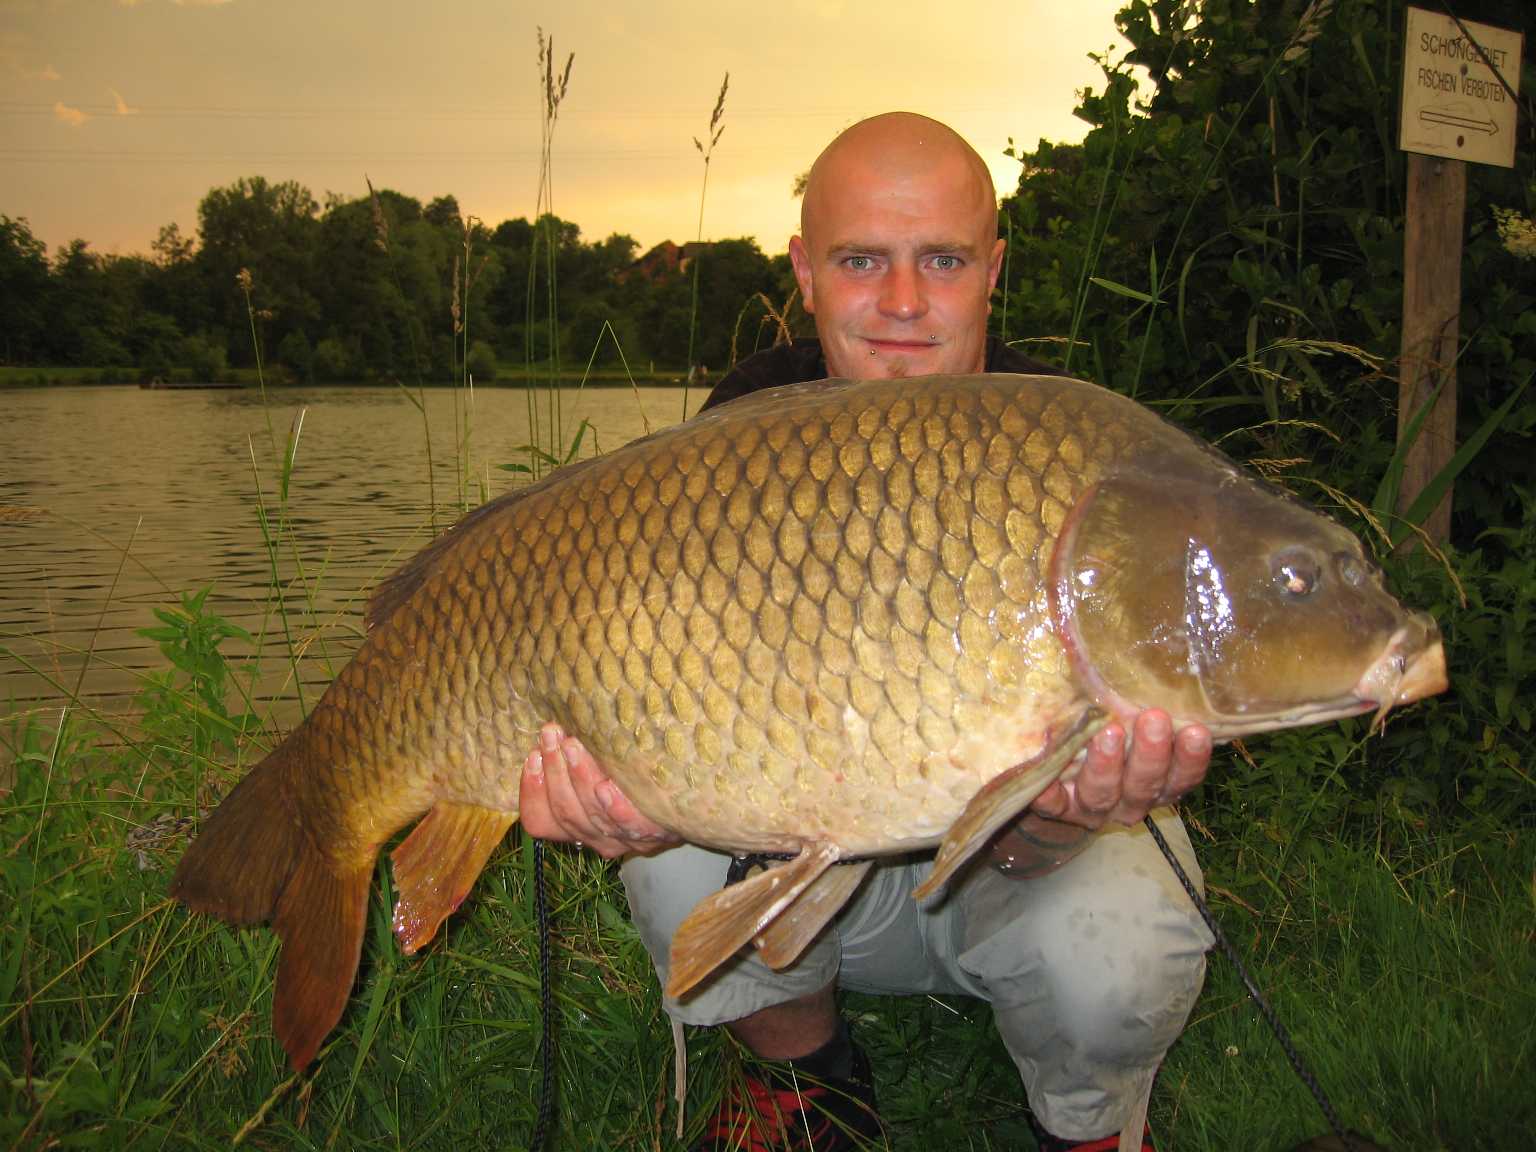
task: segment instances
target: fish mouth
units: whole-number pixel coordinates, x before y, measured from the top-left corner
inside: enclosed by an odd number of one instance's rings
[[[1432,696],[1448,689],[1444,650],[1436,623],[1427,613],[1416,613],[1390,639],[1379,656],[1361,676],[1349,694],[1264,718],[1249,714],[1238,717],[1221,717],[1204,720],[1218,742],[1235,736],[1322,723],[1375,712],[1370,730],[1379,731],[1390,709]]]
[[[1417,613],[1392,637],[1382,655],[1362,676],[1354,691],[1363,703],[1373,705],[1377,711],[1372,726],[1373,730],[1379,728],[1391,707],[1415,702],[1444,691],[1449,688],[1444,651],[1437,625],[1427,614]]]

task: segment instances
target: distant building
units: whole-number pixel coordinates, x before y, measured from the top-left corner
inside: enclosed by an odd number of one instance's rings
[[[711,246],[711,242],[688,242],[680,246],[669,240],[664,240],[633,262],[630,267],[619,274],[617,278],[621,283],[636,277],[650,283],[674,275],[686,274],[695,258]]]

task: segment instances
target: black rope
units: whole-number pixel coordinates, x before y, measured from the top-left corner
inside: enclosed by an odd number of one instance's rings
[[[542,1152],[553,1115],[554,1076],[553,1053],[553,1008],[550,969],[550,936],[544,864],[544,842],[540,839],[533,839],[533,890],[538,949],[539,988],[542,1019],[539,1052],[541,1075],[536,1123],[529,1144],[531,1152]]]
[[[1204,899],[1195,887],[1151,817],[1146,816],[1144,823],[1197,909],[1221,950],[1237,971],[1250,996],[1266,1019],[1296,1073],[1315,1098],[1330,1126],[1348,1152],[1361,1152],[1353,1134],[1344,1129],[1331,1102],[1295,1047],[1287,1031],[1251,976],[1235,948],[1222,931]]]

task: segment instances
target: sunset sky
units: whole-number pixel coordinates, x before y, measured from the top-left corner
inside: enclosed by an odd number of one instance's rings
[[[424,200],[451,192],[464,210],[490,223],[534,213],[537,192],[542,84],[536,69],[536,27],[552,35],[559,60],[576,53],[554,145],[554,209],[591,239],[626,231],[647,247],[665,238],[692,239],[697,230],[702,162],[691,141],[704,133],[725,71],[731,72],[724,133],[710,166],[705,238],[754,235],[766,252],[782,252],[798,218],[790,186],[835,132],[863,116],[900,107],[950,122],[976,146],[1004,192],[1016,182],[1018,166],[1002,154],[1009,137],[1029,148],[1040,138],[1078,141],[1087,127],[1072,116],[1076,90],[1102,82],[1087,53],[1125,49],[1112,20],[1120,0],[957,0],[944,11],[930,3],[787,0],[772,4],[564,0],[548,5],[502,0],[0,0],[0,214],[24,218],[51,250],[78,235],[102,252],[146,252],[161,225],[174,221],[192,235],[198,202],[209,189],[251,175],[302,182],[322,202],[328,190],[356,197],[372,182]]]

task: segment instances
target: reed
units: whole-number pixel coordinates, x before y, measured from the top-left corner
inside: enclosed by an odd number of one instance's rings
[[[703,169],[695,250],[692,265],[687,372],[684,389],[682,418],[686,420],[689,414],[689,391],[695,377],[696,367],[694,354],[697,323],[699,276],[703,255],[703,225],[709,173],[713,151],[724,131],[723,114],[729,83],[729,71],[724,76],[705,136],[708,141],[707,145],[695,136],[693,142],[703,161]]]

